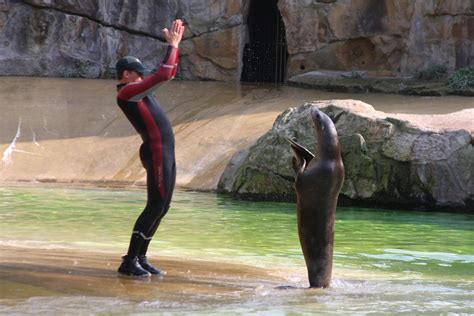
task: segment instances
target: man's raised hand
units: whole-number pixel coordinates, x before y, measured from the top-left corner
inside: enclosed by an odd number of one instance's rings
[[[179,19],[172,21],[171,29],[165,28],[162,30],[164,34],[166,40],[171,46],[178,47],[178,46],[181,41],[185,28],[182,21]]]

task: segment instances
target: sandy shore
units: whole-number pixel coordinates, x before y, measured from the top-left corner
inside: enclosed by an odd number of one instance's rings
[[[4,246],[0,246],[0,297],[4,300],[23,300],[35,297],[59,297],[80,296],[112,298],[135,301],[158,301],[164,306],[176,304],[202,305],[207,304],[228,304],[254,296],[259,289],[266,288],[272,289],[286,283],[283,279],[269,275],[267,270],[243,265],[195,260],[187,258],[154,258],[157,265],[168,273],[164,276],[154,276],[150,278],[135,278],[119,275],[116,270],[121,260],[115,254],[67,249],[28,249]]]

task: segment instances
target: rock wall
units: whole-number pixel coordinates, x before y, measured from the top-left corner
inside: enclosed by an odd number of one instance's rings
[[[455,128],[440,130],[421,126],[430,119],[421,117],[413,119],[421,124],[415,125],[397,117],[388,117],[382,112],[375,111],[371,106],[360,101],[321,101],[314,104],[331,117],[335,123],[340,139],[346,175],[340,198],[341,204],[358,205],[376,207],[393,207],[435,210],[474,211],[474,152],[472,135],[474,128],[471,121],[466,121],[464,130],[461,125]],[[315,139],[309,109],[313,104],[309,103],[299,108],[291,108],[280,115],[275,122],[272,129],[249,148],[236,154],[230,162],[219,181],[218,190],[222,192],[229,192],[238,197],[246,199],[288,200],[294,199],[294,173],[291,167],[292,157],[289,144],[284,137],[294,138],[311,150],[315,148]],[[434,120],[451,122],[455,121],[455,117],[473,117],[474,110],[465,110],[454,114],[437,116]]]
[[[114,64],[120,56],[131,54],[143,59],[150,66],[155,65],[161,60],[164,49],[160,30],[169,24],[172,18],[179,17],[186,21],[187,29],[181,50],[180,75],[186,78],[234,81],[241,77],[243,46],[250,39],[246,25],[249,3],[256,0],[145,0],[141,1],[53,0],[0,0],[0,75],[50,76],[98,78],[114,76]],[[342,70],[363,69],[379,75],[408,75],[432,64],[445,64],[450,71],[474,63],[474,2],[466,0],[318,0],[279,0],[278,5],[285,24],[289,56],[287,73],[288,77],[311,70],[324,69]],[[267,0],[268,5],[274,5],[275,0]]]
[[[292,1],[280,1],[280,7],[287,28],[288,48],[290,54],[289,69],[290,75],[316,69],[349,70],[355,69],[368,70],[380,75],[391,75],[395,74],[408,75],[433,64],[444,64],[450,71],[474,63],[474,2],[466,0],[349,0],[315,1],[296,0]]]
[[[108,1],[86,0],[0,0],[0,74],[8,75],[76,77],[95,78],[112,77],[115,73],[114,67],[117,59],[125,55],[135,55],[151,68],[161,61],[166,45],[163,41],[161,29],[170,25],[172,18],[177,17],[184,19],[187,24],[185,39],[181,48],[180,72],[185,78],[197,79],[234,80],[237,74],[240,38],[242,25],[241,0],[217,1],[179,0]]]

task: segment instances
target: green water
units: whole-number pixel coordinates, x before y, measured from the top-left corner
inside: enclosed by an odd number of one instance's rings
[[[313,294],[301,293],[281,302],[258,300],[254,303],[247,302],[244,306],[232,306],[233,310],[243,314],[256,312],[274,314],[320,312],[318,313],[340,312],[362,314],[373,312],[396,313],[474,313],[474,216],[465,214],[429,213],[340,208],[337,212],[334,265],[332,288],[316,299]],[[303,259],[297,236],[295,205],[284,203],[257,203],[238,201],[214,194],[179,191],[174,196],[171,210],[164,220],[150,248],[150,255],[159,255],[238,263],[264,268],[286,277],[288,284],[298,287],[307,286]],[[144,193],[140,191],[82,190],[74,189],[0,188],[0,244],[7,246],[88,249],[122,254],[126,249],[133,223],[144,205]],[[228,307],[214,307],[203,312],[224,312]],[[121,310],[111,307],[112,312]]]

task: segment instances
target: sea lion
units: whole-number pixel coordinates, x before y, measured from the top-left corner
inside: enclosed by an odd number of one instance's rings
[[[293,167],[296,173],[295,186],[297,201],[297,217],[299,237],[307,268],[310,287],[315,288],[328,287],[331,281],[335,222],[335,211],[339,194],[344,180],[344,168],[341,156],[341,151],[337,132],[333,122],[327,115],[313,106],[310,110],[315,129],[315,134],[317,142],[316,157],[310,151],[293,140],[288,139],[294,155],[293,162]]]

